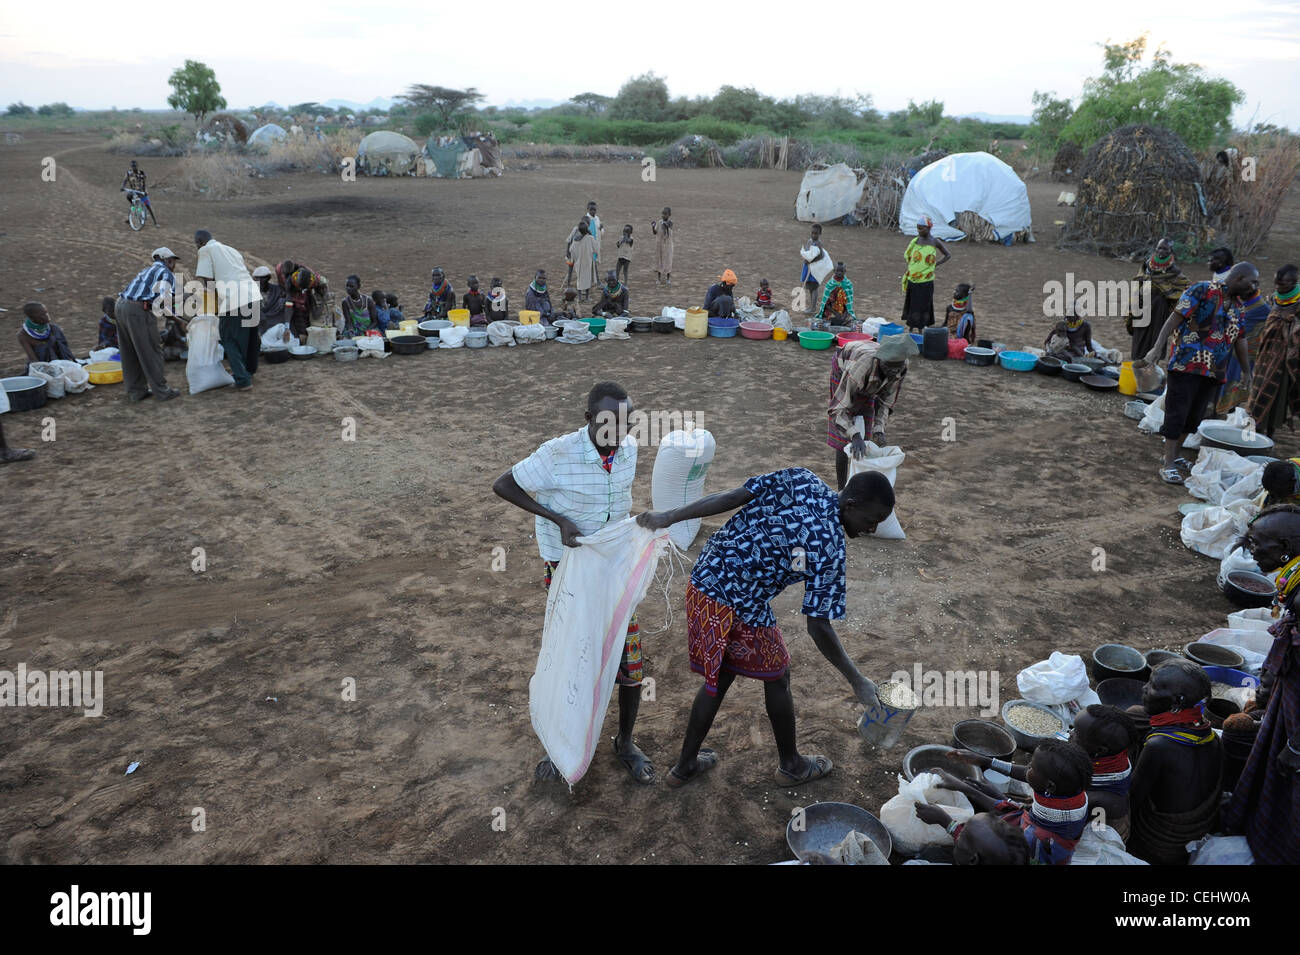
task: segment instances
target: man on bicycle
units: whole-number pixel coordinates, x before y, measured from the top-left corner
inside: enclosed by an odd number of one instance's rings
[[[132,160],[122,183],[121,190],[126,192],[129,207],[138,197],[154,222],[156,227],[158,224],[148,197],[146,183],[146,175],[138,166],[137,161]],[[127,223],[131,221],[128,216]]]

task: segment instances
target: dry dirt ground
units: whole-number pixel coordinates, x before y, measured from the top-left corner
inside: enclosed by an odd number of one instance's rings
[[[791,647],[800,746],[835,760],[833,776],[793,792],[772,782],[776,757],[758,686],[743,680],[731,693],[709,740],[723,760],[709,776],[682,790],[637,787],[608,754],[614,706],[593,768],[574,789],[531,781],[539,751],[526,706],[545,604],[531,519],[490,494],[492,479],[547,438],[581,426],[584,394],[597,379],[619,379],[643,409],[696,409],[719,443],[707,489],[729,489],[756,472],[801,464],[834,481],[824,436],[828,354],[779,343],[649,336],[625,342],[435,353],[342,365],[326,360],[263,367],[250,394],[227,390],[131,406],[117,385],[2,419],[9,441],[38,449],[36,461],[0,470],[0,668],[103,670],[106,702],[99,719],[64,709],[6,709],[0,719],[0,860],[8,862],[767,862],[788,858],[783,828],[793,806],[836,799],[878,810],[910,745],[942,740],[975,706],[923,710],[897,749],[878,755],[862,747],[851,693],[806,637],[793,590],[774,603]],[[1217,565],[1180,545],[1178,507],[1188,496],[1157,481],[1158,443],[1120,415],[1123,400],[1034,374],[923,361],[911,371],[889,437],[908,452],[897,485],[906,542],[851,541],[848,616],[837,629],[862,671],[879,680],[900,668],[996,670],[1008,699],[1018,670],[1057,649],[1082,654],[1105,642],[1174,647],[1220,624],[1231,608],[1213,586]],[[647,184],[636,165],[559,164],[485,181],[374,180],[351,183],[305,175],[258,182],[259,197],[219,203],[182,196],[174,160],[146,160],[162,228],[130,233],[118,184],[126,163],[91,137],[50,135],[0,147],[0,369],[20,370],[14,338],[24,300],[42,299],[81,354],[93,343],[99,297],[119,291],[161,243],[194,262],[192,231],[202,226],[258,262],[288,257],[401,294],[409,315],[419,313],[430,267],[440,263],[459,287],[468,273],[503,276],[517,303],[535,267],[561,268],[562,239],[594,196],[613,236],[629,220],[640,238],[631,281],[634,313],[696,302],[721,267],[735,268],[746,293],[765,275],[779,291],[793,286],[803,226],[791,216],[798,172],[663,170]],[[1043,341],[1042,284],[1071,270],[1081,278],[1125,278],[1132,266],[1054,249],[1057,184],[1031,185],[1039,244],[1009,248],[956,245],[940,286],[974,280],[981,333],[1019,346]],[[686,667],[682,574],[640,608],[656,698],[642,705],[637,738],[664,773],[672,765],[698,679]],[[902,235],[832,227],[826,244],[857,282],[858,314],[897,314]],[[671,295],[649,282],[649,218],[667,203],[678,223],[678,269]],[[1300,202],[1294,190],[1260,262],[1264,273],[1297,256]],[[642,451],[634,509],[648,507],[654,448]],[[1118,347],[1124,334],[1102,320],[1096,337]],[[42,157],[56,157],[56,182],[39,179]],[[356,419],[356,442],[340,440],[343,417]],[[56,421],[56,441],[41,442],[44,416]],[[193,548],[206,549],[207,571],[192,570]],[[506,550],[505,572],[490,570],[496,547]],[[1093,571],[1094,547],[1105,548],[1106,570]],[[943,419],[954,419],[956,441],[942,441]],[[356,680],[356,702],[341,698],[345,679]]]

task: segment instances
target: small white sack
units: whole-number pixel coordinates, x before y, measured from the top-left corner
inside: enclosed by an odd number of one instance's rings
[[[65,393],[70,394],[75,394],[83,392],[94,387],[89,381],[89,374],[79,362],[62,359],[58,359],[50,363],[62,371],[65,387]]]
[[[774,328],[781,328],[788,333],[793,331],[793,322],[787,310],[776,310],[769,319]]]
[[[1198,553],[1219,560],[1227,556],[1235,541],[1244,530],[1233,513],[1218,506],[1212,506],[1190,513],[1183,518],[1180,535],[1185,546]]]
[[[689,432],[682,430],[670,432],[661,439],[652,472],[652,507],[657,511],[679,508],[693,503],[701,498],[707,473],[716,451],[715,439],[709,431],[697,428]],[[676,523],[669,528],[669,535],[674,545],[685,551],[691,546],[699,532],[701,518]]]
[[[455,348],[464,347],[464,343],[470,328],[463,326],[452,326],[454,327],[441,329],[439,333],[440,348]]]
[[[522,325],[514,326],[513,334],[517,343],[521,345],[545,341],[545,327],[540,324]]]
[[[1150,864],[1126,852],[1124,840],[1115,829],[1107,825],[1096,827],[1090,822],[1084,829],[1069,863],[1071,865],[1147,865]]]
[[[1030,702],[1051,706],[1068,703],[1091,691],[1086,666],[1081,656],[1053,651],[1047,660],[1041,661],[1023,669],[1017,674],[1017,686],[1023,698]]]
[[[498,321],[487,324],[488,346],[508,346],[513,347],[515,343],[513,332],[514,327],[504,321]]]
[[[187,336],[188,351],[186,374],[191,395],[211,389],[233,385],[234,379],[221,364],[222,354],[219,338],[219,325],[216,315],[200,315],[190,319]]]
[[[905,458],[905,453],[897,446],[880,446],[871,441],[866,440],[867,458],[860,460],[854,457],[851,448],[844,449],[849,461],[848,477],[867,471],[878,471],[885,474],[892,488],[895,482],[897,470]],[[900,524],[895,510],[880,524],[871,536],[886,540],[898,540],[905,539],[905,533]],[[857,418],[857,432],[862,434],[861,418]]]
[[[1257,573],[1261,572],[1260,568],[1248,551],[1241,547],[1233,547],[1222,559],[1216,581],[1221,588],[1224,584],[1228,574],[1235,571],[1247,571]],[[1230,622],[1233,615],[1229,615]],[[1270,616],[1270,626],[1272,621]]]
[[[1237,611],[1227,616],[1229,629],[1267,631],[1276,621],[1272,616],[1269,608],[1263,607],[1259,608],[1249,608]],[[1258,572],[1256,564],[1254,572]]]
[[[880,819],[890,833],[894,849],[904,855],[916,855],[927,847],[952,845],[952,838],[941,825],[923,823],[916,815],[914,802],[942,807],[954,821],[965,823],[976,813],[967,797],[962,793],[942,787],[940,777],[933,773],[920,773],[910,782],[898,775],[898,794],[887,801],[881,808]]]
[[[1161,394],[1155,401],[1149,404],[1145,413],[1138,426],[1139,430],[1146,433],[1158,433],[1163,426],[1164,418],[1165,394]]]
[[[370,357],[382,359],[388,357],[389,353],[384,350],[384,338],[377,336],[361,336],[355,342],[358,348],[358,358]]]
[[[115,347],[108,347],[108,348],[92,350],[89,353],[90,362],[94,363],[120,360],[120,350]]]
[[[651,584],[660,554],[668,545],[668,531],[651,532],[629,517],[580,539],[578,548],[565,547],[549,588],[543,634],[536,669],[529,683],[529,708],[532,725],[553,763],[571,785],[585,775],[595,751],[620,663],[629,620]]]
[[[1197,459],[1185,484],[1186,489],[1195,497],[1216,505],[1222,504],[1227,490],[1258,471],[1262,476],[1262,466],[1248,460],[1232,451],[1214,448],[1201,448]],[[1248,484],[1244,489],[1252,497],[1258,494],[1261,487]]]
[[[44,380],[46,397],[50,399],[60,399],[64,397],[65,391],[65,385],[62,370],[52,363],[42,362],[31,362],[28,367],[27,375]]]
[[[287,337],[290,326],[286,323],[279,323],[266,331],[260,338],[260,346],[263,350],[274,347],[287,347],[290,343]],[[298,340],[294,339],[293,344]]]
[[[598,335],[599,340],[626,340],[631,338],[630,334],[626,330],[629,320],[622,318],[610,318],[606,320],[606,329]]]

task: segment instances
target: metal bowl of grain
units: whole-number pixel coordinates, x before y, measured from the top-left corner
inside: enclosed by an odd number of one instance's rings
[[[864,809],[850,804],[834,802],[824,802],[810,805],[793,814],[787,825],[787,843],[797,857],[804,861],[808,856],[825,856],[853,830],[867,835],[887,859],[892,851],[892,840],[886,827],[872,814]]]
[[[1001,727],[989,720],[968,719],[957,722],[953,728],[953,739],[955,746],[992,758],[1011,761],[1017,747],[1016,740]]]
[[[1042,705],[1019,699],[1014,699],[1004,704],[1001,713],[1001,718],[1021,749],[1032,751],[1044,740],[1051,739],[1067,728],[1064,720],[1056,713]]]
[[[973,765],[953,758],[948,755],[955,748],[945,744],[925,744],[913,748],[906,755],[903,761],[903,775],[909,781],[913,780],[917,774],[928,772],[932,773],[942,769],[957,777],[974,781],[980,779],[980,770]]]

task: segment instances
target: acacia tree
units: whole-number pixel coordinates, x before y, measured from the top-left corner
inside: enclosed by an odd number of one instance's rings
[[[1083,98],[1061,132],[1061,138],[1085,146],[1119,127],[1133,123],[1145,123],[1172,129],[1192,150],[1202,150],[1231,132],[1231,110],[1245,99],[1242,91],[1226,79],[1210,77],[1198,65],[1174,63],[1168,50],[1157,47],[1148,66],[1142,67],[1148,39],[1145,35],[1125,43],[1103,44],[1103,74],[1085,81]]]
[[[485,99],[484,95],[472,87],[463,90],[423,84],[412,84],[405,93],[398,96],[416,110],[431,110],[439,117],[442,127],[451,126],[453,115]]]
[[[184,66],[173,71],[168,81],[173,90],[167,101],[172,108],[182,110],[194,116],[200,127],[206,113],[226,108],[227,102],[220,94],[220,87],[211,68],[198,61],[186,60]]]
[[[605,112],[612,101],[611,97],[591,92],[585,92],[571,97],[571,102],[581,107],[588,113],[594,115],[599,115]]]

